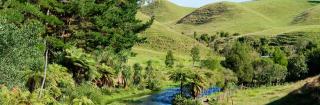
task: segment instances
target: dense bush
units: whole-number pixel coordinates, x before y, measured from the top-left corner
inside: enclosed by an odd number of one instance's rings
[[[0,19],[0,84],[4,84],[10,88],[14,86],[21,86],[25,83],[25,79],[21,79],[26,71],[27,70],[41,70],[43,66],[43,57],[44,49],[43,42],[39,36],[43,33],[43,29],[38,22],[31,22],[21,26],[17,26],[13,24],[3,22],[6,20]]]
[[[284,66],[277,64],[274,63],[271,59],[267,58],[263,59],[261,59],[254,62],[253,61],[254,70],[255,68],[254,75],[254,82],[259,85],[269,84],[274,83],[278,83],[283,82],[287,74],[287,68]]]
[[[240,83],[247,83],[252,82],[252,79],[254,75],[254,71],[251,63],[253,62],[256,57],[257,56],[252,48],[248,44],[236,42],[229,51],[228,50],[226,56],[225,54],[226,59],[223,64],[226,67],[234,71],[237,75]]]
[[[315,49],[311,51],[307,54],[307,64],[309,69],[308,74],[311,75],[316,75],[320,73],[319,68],[320,70],[320,49],[318,48],[316,49]]]
[[[293,57],[288,60],[289,61],[288,64],[288,71],[287,80],[291,81],[293,80],[297,80],[301,79],[307,75],[308,71],[308,65],[306,63],[306,59],[304,55],[299,55],[294,57]]]

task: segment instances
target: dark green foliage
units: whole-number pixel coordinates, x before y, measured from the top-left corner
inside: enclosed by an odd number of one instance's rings
[[[254,60],[255,54],[250,46],[244,43],[235,42],[237,43],[235,44],[234,44],[230,50],[231,51],[227,51],[226,58],[226,59],[224,62],[224,66],[234,71],[237,75],[239,79],[239,82],[244,83],[242,82],[246,83],[251,82],[253,77],[254,72],[251,64]]]
[[[287,79],[290,80],[298,80],[304,77],[305,77],[308,72],[308,67],[306,63],[306,59],[304,55],[300,55],[293,57],[288,60],[289,61],[288,64],[288,74]]]
[[[195,46],[195,48],[194,46],[191,50],[191,55],[193,63],[193,66],[196,65],[194,64],[200,60],[200,52],[199,48]]]
[[[139,63],[135,63],[137,64],[134,64],[133,68],[134,68],[133,80],[133,84],[135,85],[139,85],[141,83],[142,79],[142,68]]]
[[[172,68],[174,64],[174,58],[173,53],[170,49],[167,53],[165,61],[166,66]]]
[[[319,68],[320,70],[320,49],[318,48],[316,49],[315,49],[309,52],[307,56],[307,63],[309,70],[308,74],[311,75],[318,75],[320,73]]]
[[[35,19],[41,21],[44,26],[45,24],[46,31],[46,35],[52,36],[64,41],[66,43],[70,43],[75,44],[79,47],[83,47],[85,49],[91,49],[99,47],[112,47],[115,49],[114,51],[118,52],[122,50],[129,49],[136,43],[141,41],[142,39],[138,38],[137,34],[147,28],[153,23],[153,19],[144,24],[139,20],[136,19],[135,16],[139,7],[139,0],[127,0],[123,1],[113,0],[106,0],[97,2],[93,0],[72,0],[65,3],[60,1],[52,0],[39,0],[37,1],[17,0],[4,1],[3,9],[0,12],[0,14],[5,14],[3,17],[14,23],[20,23],[26,20],[31,19]],[[54,47],[57,45],[51,45]]]
[[[221,37],[229,37],[229,35],[230,37],[229,32],[225,32],[224,31],[220,32],[217,32],[217,36],[218,35]],[[240,34],[235,34],[238,35]]]
[[[308,2],[313,3],[320,3],[320,0],[308,0]]]
[[[22,79],[22,77],[26,71],[27,70],[33,70],[35,71],[42,70],[43,61],[43,57],[44,49],[43,42],[39,36],[43,33],[43,29],[41,25],[37,22],[30,22],[26,24],[19,27],[13,24],[5,23],[2,20],[0,23],[0,76],[0,84],[5,84],[5,85],[10,87],[10,88],[14,86],[20,86],[24,84],[24,79]]]

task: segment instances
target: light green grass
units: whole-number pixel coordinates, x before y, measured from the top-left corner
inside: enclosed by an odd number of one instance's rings
[[[255,88],[245,89],[241,90],[237,90],[233,92],[230,93],[232,93],[228,99],[228,102],[226,96],[225,94],[223,100],[219,100],[219,103],[223,105],[232,105],[233,102],[233,105],[265,105],[273,102],[274,101],[278,100],[286,96],[291,92],[300,88],[309,80],[307,79],[305,80],[294,83],[288,83],[283,85],[271,86],[266,86]],[[223,94],[221,93],[219,94],[218,94],[210,96],[211,97],[218,97],[216,96]]]

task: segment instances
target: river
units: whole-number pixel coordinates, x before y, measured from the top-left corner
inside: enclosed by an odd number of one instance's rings
[[[162,91],[151,95],[145,98],[143,104],[141,105],[172,105],[172,101],[175,95],[179,93],[180,92],[180,88],[168,88],[170,89],[166,89]],[[202,92],[203,93],[199,96],[201,97],[210,95],[218,92],[221,91],[221,88],[216,87],[212,87]]]

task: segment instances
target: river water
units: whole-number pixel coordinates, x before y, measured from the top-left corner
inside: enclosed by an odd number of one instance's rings
[[[145,103],[144,101],[143,105],[172,105],[172,101],[175,95],[180,93],[180,88],[170,88],[165,90],[164,90],[158,93],[152,95],[146,98]],[[212,87],[202,92],[203,93],[199,96],[201,97],[210,95],[218,92],[221,91],[221,88],[216,87]]]

